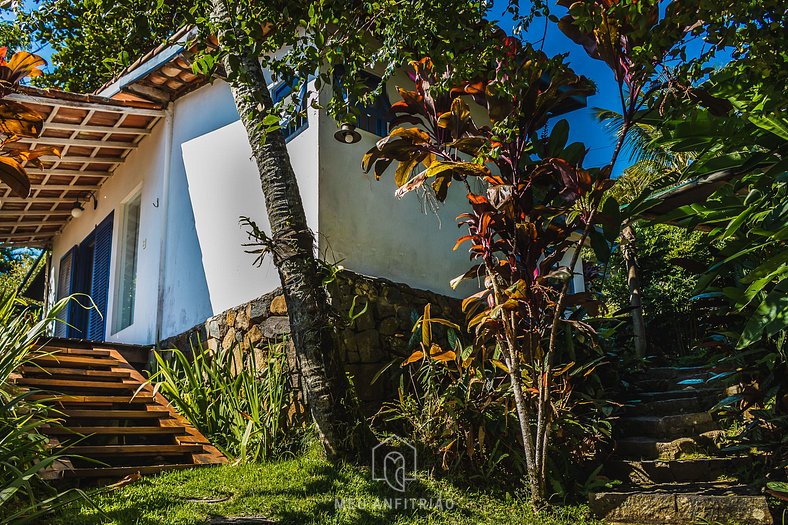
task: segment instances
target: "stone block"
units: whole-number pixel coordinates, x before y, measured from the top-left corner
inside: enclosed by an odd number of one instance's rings
[[[214,338],[209,338],[206,342],[206,347],[211,354],[216,354],[214,353],[218,352],[219,347],[219,343],[218,339]]]
[[[246,306],[238,310],[235,321],[235,328],[242,330],[247,330],[249,327],[250,321]]]
[[[220,331],[219,324],[218,320],[214,318],[207,321],[207,333],[209,338],[213,338],[218,339],[221,337]]]
[[[236,315],[237,315],[235,311],[233,310],[229,310],[226,315],[226,322],[227,326],[231,326],[231,327],[235,325]]]
[[[381,336],[392,336],[399,331],[399,324],[396,318],[392,317],[389,317],[382,320],[379,325],[379,331]]]
[[[386,356],[381,347],[379,333],[375,330],[367,330],[356,335],[356,344],[360,358],[362,363],[375,363],[380,361]]]
[[[263,335],[259,325],[255,324],[256,325],[252,325],[246,335],[247,339],[250,344],[255,344],[261,341],[263,337]]]
[[[290,333],[289,317],[277,316],[273,316],[265,320],[261,325],[262,336],[268,339],[280,339],[282,336]]]
[[[355,319],[354,326],[357,331],[362,332],[375,328],[375,320],[372,309],[368,308],[365,312]],[[356,314],[364,309],[365,302],[362,298],[356,302],[355,312]]]
[[[258,323],[268,316],[268,308],[267,301],[263,298],[259,298],[254,300],[249,303],[249,317],[250,323]]]
[[[285,316],[288,314],[287,307],[285,299],[283,295],[279,295],[274,297],[270,305],[269,310],[271,314],[281,316]]]
[[[235,329],[230,327],[222,340],[222,347],[225,351],[231,348],[236,344],[235,333]]]

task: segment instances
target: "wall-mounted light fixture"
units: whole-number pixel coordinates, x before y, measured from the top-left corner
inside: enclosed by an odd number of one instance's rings
[[[81,217],[84,211],[84,207],[82,205],[79,200],[75,200],[75,201],[72,207],[71,212],[72,217],[77,218]],[[93,193],[88,193],[88,200],[93,200],[93,209],[96,210],[97,208],[97,199]]]
[[[78,200],[76,201],[75,201],[71,210],[71,213],[72,217],[77,218],[81,217],[84,211],[84,208]]]
[[[361,136],[356,130],[356,126],[352,124],[348,123],[343,123],[334,135],[335,139],[342,143],[349,144],[353,144],[358,142],[361,140]]]

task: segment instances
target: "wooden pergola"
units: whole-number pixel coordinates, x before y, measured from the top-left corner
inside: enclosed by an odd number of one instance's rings
[[[44,116],[44,126],[40,137],[23,139],[7,147],[30,149],[45,145],[55,146],[61,151],[61,157],[52,156],[42,157],[43,168],[25,166],[32,184],[32,191],[29,199],[12,196],[9,188],[0,183],[0,245],[15,245],[31,247],[47,247],[68,221],[75,202],[87,202],[115,170],[152,130],[160,118],[164,117],[164,110],[160,104],[138,100],[118,100],[92,95],[75,94],[61,91],[22,87],[20,92],[7,96],[12,100],[22,103]]]

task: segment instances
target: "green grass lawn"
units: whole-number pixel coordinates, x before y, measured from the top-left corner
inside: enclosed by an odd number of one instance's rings
[[[94,496],[94,502],[105,514],[86,504],[73,505],[47,521],[53,525],[111,524],[164,525],[205,524],[214,516],[257,516],[269,518],[277,523],[298,525],[315,524],[498,524],[581,525],[594,523],[584,507],[561,507],[549,515],[534,515],[524,498],[502,492],[479,491],[459,488],[447,482],[421,477],[409,484],[405,498],[440,500],[444,508],[396,509],[385,507],[387,498],[403,497],[380,482],[372,481],[368,469],[351,465],[335,466],[325,461],[315,449],[295,459],[261,464],[213,467],[172,472],[146,478],[117,490]],[[343,508],[336,508],[337,497],[351,504]]]

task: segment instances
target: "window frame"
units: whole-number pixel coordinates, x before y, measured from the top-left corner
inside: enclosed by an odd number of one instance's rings
[[[135,319],[137,284],[137,279],[139,268],[140,242],[141,242],[140,230],[142,214],[142,193],[141,186],[131,192],[120,204],[120,219],[117,249],[116,279],[113,285],[112,331],[113,336],[135,324]],[[125,277],[128,251],[129,221],[131,207],[138,201],[138,206],[136,232],[137,237],[134,246],[133,274],[131,278],[132,284],[132,298],[130,308],[130,316],[128,324],[124,324],[124,307],[123,300],[125,289]]]

